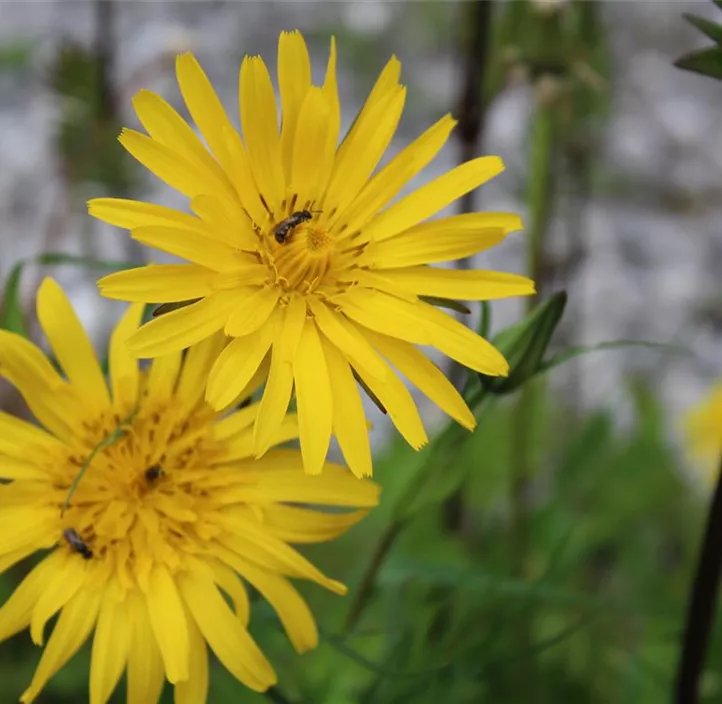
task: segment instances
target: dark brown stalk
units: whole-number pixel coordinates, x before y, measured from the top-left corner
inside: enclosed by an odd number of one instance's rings
[[[678,704],[694,704],[699,701],[700,678],[704,667],[710,635],[715,618],[716,607],[722,570],[722,457],[717,475],[717,481],[708,516],[697,568],[690,594],[686,622],[676,680],[674,701]]]
[[[468,41],[462,45],[463,76],[457,114],[458,123],[456,133],[459,149],[459,163],[464,163],[475,158],[480,153],[486,121],[486,113],[487,107],[484,96],[484,89],[489,63],[492,14],[492,0],[475,0],[464,7],[461,16],[461,26],[460,33],[462,37],[468,36]],[[443,506],[443,523],[447,531],[457,533],[462,529],[464,512],[463,487],[447,498]],[[450,371],[450,379],[458,389],[461,385],[465,376],[464,368],[458,364],[453,364]],[[465,194],[460,201],[460,213],[473,212],[475,195],[473,191]],[[468,260],[459,260],[459,268],[468,268]]]

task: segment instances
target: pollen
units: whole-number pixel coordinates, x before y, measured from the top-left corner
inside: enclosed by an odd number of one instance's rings
[[[332,240],[327,233],[322,230],[311,228],[307,228],[307,233],[305,233],[307,247],[310,253],[319,253],[329,248]]]

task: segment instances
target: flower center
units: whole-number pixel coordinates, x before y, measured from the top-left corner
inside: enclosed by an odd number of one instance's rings
[[[318,222],[309,210],[294,212],[272,224],[265,235],[260,233],[261,246],[260,251],[262,261],[271,269],[273,282],[287,292],[299,291],[303,293],[309,293],[315,290],[323,281],[331,267],[336,249],[334,240]]]
[[[64,537],[70,550],[84,554],[86,558],[102,559],[114,567],[125,586],[131,588],[133,581],[147,577],[154,564],[162,562],[171,569],[179,568],[184,552],[198,552],[198,543],[222,532],[210,517],[217,504],[204,489],[204,479],[221,452],[210,424],[215,415],[206,408],[192,413],[180,413],[170,405],[152,409],[142,409],[127,426],[118,431],[118,419],[101,424],[100,439],[96,430],[88,453],[73,452],[64,463],[64,479],[58,483],[60,506],[71,484],[97,444],[110,436],[116,438],[93,456],[63,518]]]

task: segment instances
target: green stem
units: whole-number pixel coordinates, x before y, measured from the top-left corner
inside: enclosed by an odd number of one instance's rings
[[[450,422],[435,442],[436,452],[431,452],[414,477],[412,477],[394,507],[390,521],[377,543],[371,558],[361,578],[347,615],[344,631],[348,633],[354,629],[368,604],[372,595],[378,574],[394,545],[408,523],[407,510],[437,465],[435,460],[442,448],[458,448],[461,439],[466,431],[456,423]],[[467,401],[470,408],[479,409],[488,398],[483,389],[477,389]]]
[[[529,489],[536,472],[533,451],[533,438],[535,434],[535,418],[539,385],[535,381],[524,385],[518,400],[512,438],[512,465],[509,488],[510,518],[510,550],[512,575],[520,579],[528,578],[531,515],[529,507]],[[530,215],[527,250],[527,273],[536,282],[537,294],[526,299],[527,314],[537,305],[547,275],[544,245],[551,217],[554,186],[552,177],[555,134],[553,106],[540,104],[534,117],[531,134],[530,186],[529,191]],[[533,619],[530,612],[527,618],[520,619],[516,646],[521,653],[528,649],[532,639]],[[530,658],[520,663],[519,681],[526,692],[532,692],[534,685],[534,662]]]

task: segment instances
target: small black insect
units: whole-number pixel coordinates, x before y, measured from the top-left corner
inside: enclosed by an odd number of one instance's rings
[[[313,216],[311,211],[307,210],[295,211],[288,217],[279,222],[274,228],[273,232],[276,240],[280,244],[285,243],[296,227],[304,222],[310,220]]]
[[[157,464],[146,470],[144,474],[146,479],[150,484],[156,481],[160,478],[166,474],[162,466]]]
[[[63,531],[63,535],[65,539],[74,551],[82,555],[85,560],[90,559],[93,555],[92,551],[79,535],[75,529],[71,528],[68,528]]]

